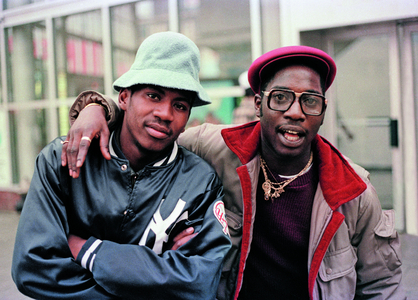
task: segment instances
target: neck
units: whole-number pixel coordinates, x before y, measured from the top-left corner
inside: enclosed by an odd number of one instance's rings
[[[120,134],[117,141],[124,156],[129,162],[132,169],[137,172],[145,167],[145,166],[158,161],[166,157],[171,153],[173,145],[167,147],[161,151],[150,151],[144,148],[137,142],[132,143],[128,142],[127,143],[128,139],[121,138]]]
[[[277,153],[273,153],[269,151],[265,151],[264,152],[262,148],[261,155],[265,161],[268,166],[270,170],[278,174],[286,176],[290,176],[298,174],[302,170],[303,170],[309,161],[310,157],[311,150],[307,151],[302,154],[296,156],[286,155],[277,155]]]

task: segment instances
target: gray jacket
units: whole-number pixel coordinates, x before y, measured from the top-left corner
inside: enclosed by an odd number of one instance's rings
[[[334,147],[318,135],[313,146],[316,161],[319,165],[319,182],[313,205],[311,221],[308,264],[309,276],[309,293],[311,299],[406,299],[400,286],[401,278],[400,244],[398,235],[394,228],[394,211],[382,211],[376,192],[370,181],[368,172],[344,158]],[[218,299],[237,299],[244,275],[245,262],[251,249],[252,232],[256,210],[256,192],[260,167],[258,151],[260,136],[260,127],[258,121],[235,127],[230,127],[206,124],[188,129],[179,137],[179,143],[208,161],[216,170],[223,182],[225,194],[224,200],[229,228],[233,245],[227,257],[218,291]]]

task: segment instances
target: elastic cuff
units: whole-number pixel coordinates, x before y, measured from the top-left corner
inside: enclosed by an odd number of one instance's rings
[[[94,261],[96,257],[96,255],[102,245],[102,240],[94,238],[95,237],[90,237],[85,243],[79,253],[76,259],[76,262],[89,271],[92,272]]]
[[[96,103],[100,105],[105,109],[106,117],[105,117],[107,121],[110,121],[115,113],[114,112],[114,107],[118,107],[111,99],[95,91],[88,90],[79,94],[71,107],[69,112],[70,124],[71,125],[74,123],[82,109],[86,107],[87,105],[92,103]]]

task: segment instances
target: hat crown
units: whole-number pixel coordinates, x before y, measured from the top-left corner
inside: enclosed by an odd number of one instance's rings
[[[288,47],[283,47],[272,50],[264,54],[255,60],[251,65],[248,72],[248,79],[251,87],[255,93],[260,93],[260,87],[263,70],[270,66],[276,66],[279,68],[291,62],[291,64],[307,64],[319,73],[325,83],[325,91],[331,86],[336,74],[336,65],[333,59],[325,52],[319,49],[307,46],[286,46]]]
[[[141,84],[146,85],[154,85],[174,89],[196,92],[196,97],[193,102],[192,106],[198,106],[210,104],[210,98],[200,83],[199,77],[200,65],[200,53],[198,48],[194,42],[182,34],[174,32],[160,32],[152,35],[145,39],[140,46],[136,54],[135,60],[130,69],[116,80],[113,85],[114,89],[118,91],[122,89]]]
[[[199,50],[193,42],[182,34],[173,32],[162,32],[160,33],[154,34],[143,41],[137,52],[136,57],[131,69],[136,70],[148,70],[152,69],[157,70],[164,70],[181,73],[188,74],[199,82],[200,58]]]

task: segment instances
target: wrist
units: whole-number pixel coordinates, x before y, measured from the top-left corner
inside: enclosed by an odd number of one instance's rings
[[[90,103],[85,106],[80,112],[80,113],[84,110],[88,108],[88,107],[97,106],[101,107],[103,109],[105,118],[108,119],[109,115],[109,113],[106,107],[103,105],[102,104],[93,102],[94,103]]]
[[[97,253],[102,245],[102,240],[94,238],[95,237],[90,237],[84,244],[81,249],[76,258],[76,262],[89,271],[92,272],[94,261]]]

